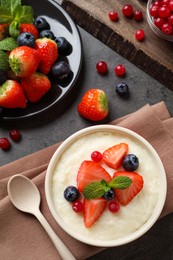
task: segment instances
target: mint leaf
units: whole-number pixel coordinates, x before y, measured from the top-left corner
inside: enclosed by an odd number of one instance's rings
[[[19,0],[1,0],[0,3],[0,23],[13,23],[12,27],[9,29],[11,29],[10,32],[12,32],[11,36],[17,35],[17,23],[19,27],[20,22],[21,23],[32,23],[33,21],[33,10],[32,6],[21,5],[21,1]],[[11,24],[10,25],[11,27]]]
[[[104,190],[106,192],[110,190],[110,186],[109,185],[105,180],[101,180],[102,187]]]
[[[5,70],[3,71],[7,71],[9,68],[9,66],[8,55],[6,54],[7,53],[2,50],[0,50],[0,69]]]
[[[14,17],[12,18],[16,21],[20,22],[21,23],[32,23],[33,21],[33,10],[32,6],[25,6],[19,5],[15,8],[14,13]]]
[[[17,5],[21,5],[21,0],[1,0],[1,5],[4,9],[8,10],[9,13],[13,14],[14,10],[15,9]]]
[[[103,188],[102,181],[98,182],[95,182],[91,183],[84,188],[84,196],[85,198],[90,200],[91,199],[99,198],[100,197],[104,195],[105,193],[105,189]]]
[[[12,22],[13,18],[12,14],[8,12],[10,11],[9,10],[4,8],[5,7],[0,6],[0,24],[8,23]]]
[[[0,23],[11,23],[13,21],[14,17],[15,8],[19,5],[21,5],[21,1],[19,0],[1,0],[0,13]]]
[[[10,51],[17,47],[18,47],[17,43],[13,37],[8,37],[0,41],[0,50]]]
[[[109,181],[109,185],[111,188],[118,189],[125,189],[129,187],[131,185],[132,181],[129,177],[125,176],[119,176],[115,178],[110,182]]]
[[[20,26],[18,22],[17,21],[13,21],[10,25],[9,28],[9,32],[10,36],[11,36],[16,39],[20,33]]]

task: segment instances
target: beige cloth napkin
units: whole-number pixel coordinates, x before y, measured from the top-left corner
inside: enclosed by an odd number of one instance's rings
[[[41,210],[44,215],[54,230],[78,259],[84,259],[104,249],[87,245],[76,240],[63,231],[57,224],[51,215],[46,202],[44,190],[44,182],[46,171],[46,169],[51,157],[58,146],[58,143],[52,146],[13,162],[4,166],[0,167],[0,259],[11,260],[31,260],[35,259],[48,260],[46,259],[56,260],[60,258],[51,241],[46,233],[34,216],[18,211],[11,203],[7,194],[7,183],[10,177],[15,174],[22,174],[32,179],[39,189],[42,197]],[[136,132],[148,140],[156,150],[160,156],[165,168],[168,181],[168,187],[167,198],[162,215],[163,216],[173,212],[173,206],[170,199],[173,197],[173,164],[172,160],[173,154],[173,121],[164,103],[162,102],[152,106],[146,105],[136,112],[111,122],[110,124],[119,125],[130,129]]]

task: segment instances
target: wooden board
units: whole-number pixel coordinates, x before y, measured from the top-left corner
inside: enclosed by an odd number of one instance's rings
[[[146,17],[146,3],[139,0],[89,0],[64,0],[62,5],[78,25],[103,42],[108,46],[136,65],[150,75],[172,90],[173,90],[173,42],[169,42],[162,39],[155,35],[148,25]],[[144,18],[142,22],[138,22],[133,19],[129,19],[123,16],[122,12],[122,8],[127,2],[131,4],[135,10],[139,9],[143,11]],[[137,29],[143,29],[147,35],[143,42],[139,42],[135,39],[134,35]],[[109,19],[108,14],[110,10],[116,10],[119,15],[119,22],[113,22]]]

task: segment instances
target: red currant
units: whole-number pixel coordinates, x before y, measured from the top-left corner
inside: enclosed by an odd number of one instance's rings
[[[157,1],[157,0],[151,5],[160,6],[160,1]]]
[[[112,11],[109,12],[109,18],[113,21],[118,21],[119,17],[117,12],[112,10]]]
[[[9,135],[13,141],[17,142],[21,140],[21,133],[18,131],[20,130],[14,129],[10,131]]]
[[[161,3],[162,6],[168,5],[170,0],[162,0]]]
[[[95,162],[100,162],[102,159],[102,155],[99,151],[95,151],[91,153],[91,159]]]
[[[171,14],[168,18],[168,20],[169,24],[173,25],[173,14]]]
[[[143,15],[142,11],[138,10],[137,9],[134,13],[134,19],[137,21],[141,21],[143,19]]]
[[[7,138],[0,138],[0,148],[4,150],[9,150],[11,146],[11,144]]]
[[[172,35],[173,29],[172,25],[168,23],[164,23],[162,26],[161,30],[166,34],[170,35],[171,33]]]
[[[119,211],[120,207],[119,203],[115,201],[111,201],[108,206],[109,210],[113,213],[115,213]]]
[[[145,36],[145,34],[144,30],[137,30],[135,34],[135,38],[139,41],[140,41],[144,40]]]
[[[158,17],[158,11],[159,7],[154,5],[152,5],[150,9],[150,15],[153,17]]]
[[[170,11],[172,11],[173,13],[173,0],[172,0],[169,2],[169,6],[168,4]]]
[[[154,23],[160,30],[162,27],[162,26],[165,22],[166,21],[162,18],[158,17],[154,19]]]
[[[76,201],[72,203],[72,209],[76,212],[82,212],[83,210],[83,203],[80,201]]]
[[[108,64],[104,61],[99,61],[96,65],[96,67],[97,71],[101,74],[106,74],[107,70],[108,70],[107,65]]]
[[[167,18],[170,14],[170,9],[166,6],[162,6],[158,9],[158,13],[159,17],[163,18]]]
[[[115,68],[114,70],[117,76],[124,76],[126,72],[125,66],[121,64],[118,64]]]
[[[127,4],[123,6],[122,11],[123,15],[127,17],[132,17],[133,15],[133,9],[132,5],[128,4]]]

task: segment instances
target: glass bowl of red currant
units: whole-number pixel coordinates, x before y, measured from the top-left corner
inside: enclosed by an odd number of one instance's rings
[[[168,41],[173,42],[173,0],[149,0],[147,4],[147,19],[150,26],[154,33],[158,35],[160,37]]]

